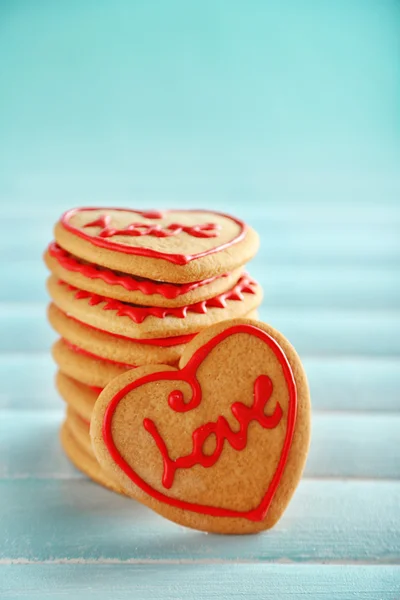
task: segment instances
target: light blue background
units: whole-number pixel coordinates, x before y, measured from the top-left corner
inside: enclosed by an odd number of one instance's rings
[[[394,0],[178,1],[0,0],[0,259],[0,600],[63,598],[78,600],[248,598],[264,600],[354,598],[394,600],[400,588],[400,234],[400,116],[400,3]],[[204,535],[175,526],[136,503],[97,487],[70,465],[59,446],[58,431],[65,410],[52,384],[55,368],[48,350],[55,336],[45,322],[45,269],[40,256],[52,237],[51,228],[63,209],[89,204],[147,207],[177,206],[218,208],[241,216],[259,230],[262,248],[248,269],[265,290],[259,316],[282,331],[297,348],[309,377],[313,408],[313,435],[304,477],[283,518],[271,532],[245,538]]]
[[[223,0],[97,1],[4,0],[0,5],[0,200],[67,206],[88,202],[153,203],[200,205],[231,202],[242,204],[299,200],[363,202],[397,198],[399,188],[400,130],[400,4],[394,0],[315,0],[254,1]]]

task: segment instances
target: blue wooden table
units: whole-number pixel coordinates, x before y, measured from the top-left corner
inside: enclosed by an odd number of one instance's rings
[[[400,600],[400,263],[399,4],[397,0],[225,0],[93,1],[3,0],[0,8],[0,600],[85,600],[214,599]],[[144,207],[206,207],[231,212],[249,221],[260,232],[262,247],[249,269],[266,290],[260,317],[285,333],[299,351],[309,376],[313,405],[312,443],[304,477],[284,517],[273,530],[257,537],[231,538],[208,535],[179,528],[138,505],[94,485],[72,467],[61,452],[57,434],[65,409],[54,389],[50,346],[55,337],[45,321],[45,270],[40,255],[52,236],[52,226],[62,211],[72,206],[100,204]]]
[[[45,270],[39,255],[51,237],[52,224],[67,203],[37,202],[34,207],[9,205],[3,213],[4,232],[0,239],[1,254],[12,258],[3,263],[0,296],[0,445],[0,599],[53,598],[90,599],[165,598],[352,598],[396,600],[400,597],[400,325],[399,307],[400,213],[395,201],[354,205],[263,202],[248,205],[214,202],[211,206],[230,210],[247,220],[259,230],[263,246],[249,269],[266,290],[260,317],[284,332],[300,352],[310,380],[313,405],[313,431],[311,449],[303,479],[286,513],[274,529],[258,536],[232,537],[208,535],[178,527],[139,505],[95,485],[72,467],[61,451],[57,434],[65,410],[53,387],[54,366],[48,351],[54,335],[45,321]],[[15,238],[15,227],[20,232],[18,245]]]

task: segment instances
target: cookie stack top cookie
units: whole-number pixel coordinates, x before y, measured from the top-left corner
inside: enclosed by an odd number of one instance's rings
[[[45,255],[45,261],[52,274],[48,282],[48,289],[55,304],[64,314],[96,330],[139,341],[174,338],[176,343],[188,341],[187,337],[218,321],[251,314],[261,302],[262,294],[260,286],[243,271],[244,264],[253,257],[258,248],[258,235],[253,229],[238,219],[221,213],[199,210],[144,211],[109,208],[80,208],[66,212],[55,226],[55,242],[51,243]]]

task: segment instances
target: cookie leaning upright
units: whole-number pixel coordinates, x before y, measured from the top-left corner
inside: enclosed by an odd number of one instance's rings
[[[123,209],[103,209],[81,208],[66,212],[55,227],[55,237],[58,244],[65,250],[90,262],[118,271],[165,282],[186,283],[201,281],[233,271],[250,260],[256,253],[259,245],[257,233],[250,227],[238,219],[221,213],[203,210],[139,211]]]
[[[187,345],[177,368],[164,365],[144,366],[116,377],[101,393],[94,407],[90,429],[95,455],[107,474],[122,487],[126,494],[140,501],[167,518],[182,525],[210,532],[239,534],[258,532],[272,527],[282,515],[301,477],[308,450],[310,435],[310,402],[307,378],[297,353],[283,335],[267,324],[245,319],[237,319],[217,324],[203,331]]]

